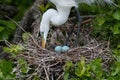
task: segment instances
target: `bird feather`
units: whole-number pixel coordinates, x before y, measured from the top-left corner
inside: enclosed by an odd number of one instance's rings
[[[100,6],[104,6],[107,5],[116,6],[116,4],[112,1],[114,0],[75,0],[75,1],[77,4],[82,3],[91,4],[89,5],[94,4],[96,4]]]

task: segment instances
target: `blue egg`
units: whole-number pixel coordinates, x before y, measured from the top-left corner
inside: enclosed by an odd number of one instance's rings
[[[65,52],[69,50],[71,48],[67,46],[63,46],[62,48],[62,52]]]
[[[56,46],[55,49],[56,52],[62,52],[62,46]]]

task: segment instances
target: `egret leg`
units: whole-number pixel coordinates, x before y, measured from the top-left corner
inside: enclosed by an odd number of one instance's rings
[[[78,28],[77,35],[74,47],[77,47],[78,46],[78,42],[80,33],[80,28],[82,20],[82,19],[79,12],[78,8],[75,7],[75,9],[77,16],[76,16],[78,20]]]
[[[76,18],[78,19],[78,27],[77,36],[75,42],[74,47],[77,47],[79,38],[80,32],[80,28],[82,20],[82,19],[79,12],[78,8],[75,8],[76,14],[77,14]],[[66,40],[65,45],[68,46],[68,42],[69,38],[74,30],[72,27],[70,30],[70,32],[68,32],[68,36]]]

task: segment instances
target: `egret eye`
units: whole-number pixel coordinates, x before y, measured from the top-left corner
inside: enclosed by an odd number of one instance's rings
[[[40,32],[41,36],[45,35],[44,34],[44,32]]]

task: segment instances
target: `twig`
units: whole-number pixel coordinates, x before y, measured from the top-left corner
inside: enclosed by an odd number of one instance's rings
[[[63,73],[55,80],[59,80],[64,74],[64,71]]]
[[[59,61],[53,64],[48,66],[50,67],[54,66],[60,63]]]
[[[39,69],[41,65],[39,64],[38,66],[34,71],[27,79],[27,80],[31,80],[33,76],[37,74]],[[37,71],[37,72],[36,73],[36,71]]]
[[[81,16],[81,18],[94,18],[98,15],[83,15],[85,16]],[[76,19],[76,17],[72,17],[68,20],[72,20]],[[105,14],[101,14],[98,16],[105,16]]]
[[[49,78],[49,75],[48,75],[45,65],[46,67],[45,62],[43,62],[44,68],[44,69],[46,76],[47,80],[51,80]]]
[[[4,38],[3,37],[5,44],[9,47],[13,46],[12,45],[11,43]]]
[[[110,36],[107,43],[107,49],[111,48],[110,47]]]
[[[85,24],[91,22],[93,19],[88,19],[86,20],[80,23]]]
[[[30,36],[37,47],[41,48],[43,47],[40,47],[31,34],[30,35]]]
[[[26,32],[18,23],[6,15],[5,16],[5,17],[12,21],[14,23],[22,30],[25,32]]]
[[[26,33],[27,33],[18,23],[6,15],[4,16],[9,19],[14,23],[22,30]],[[36,46],[37,44],[37,47],[41,48],[35,40],[31,34],[29,34],[29,35],[32,39],[35,44]]]

